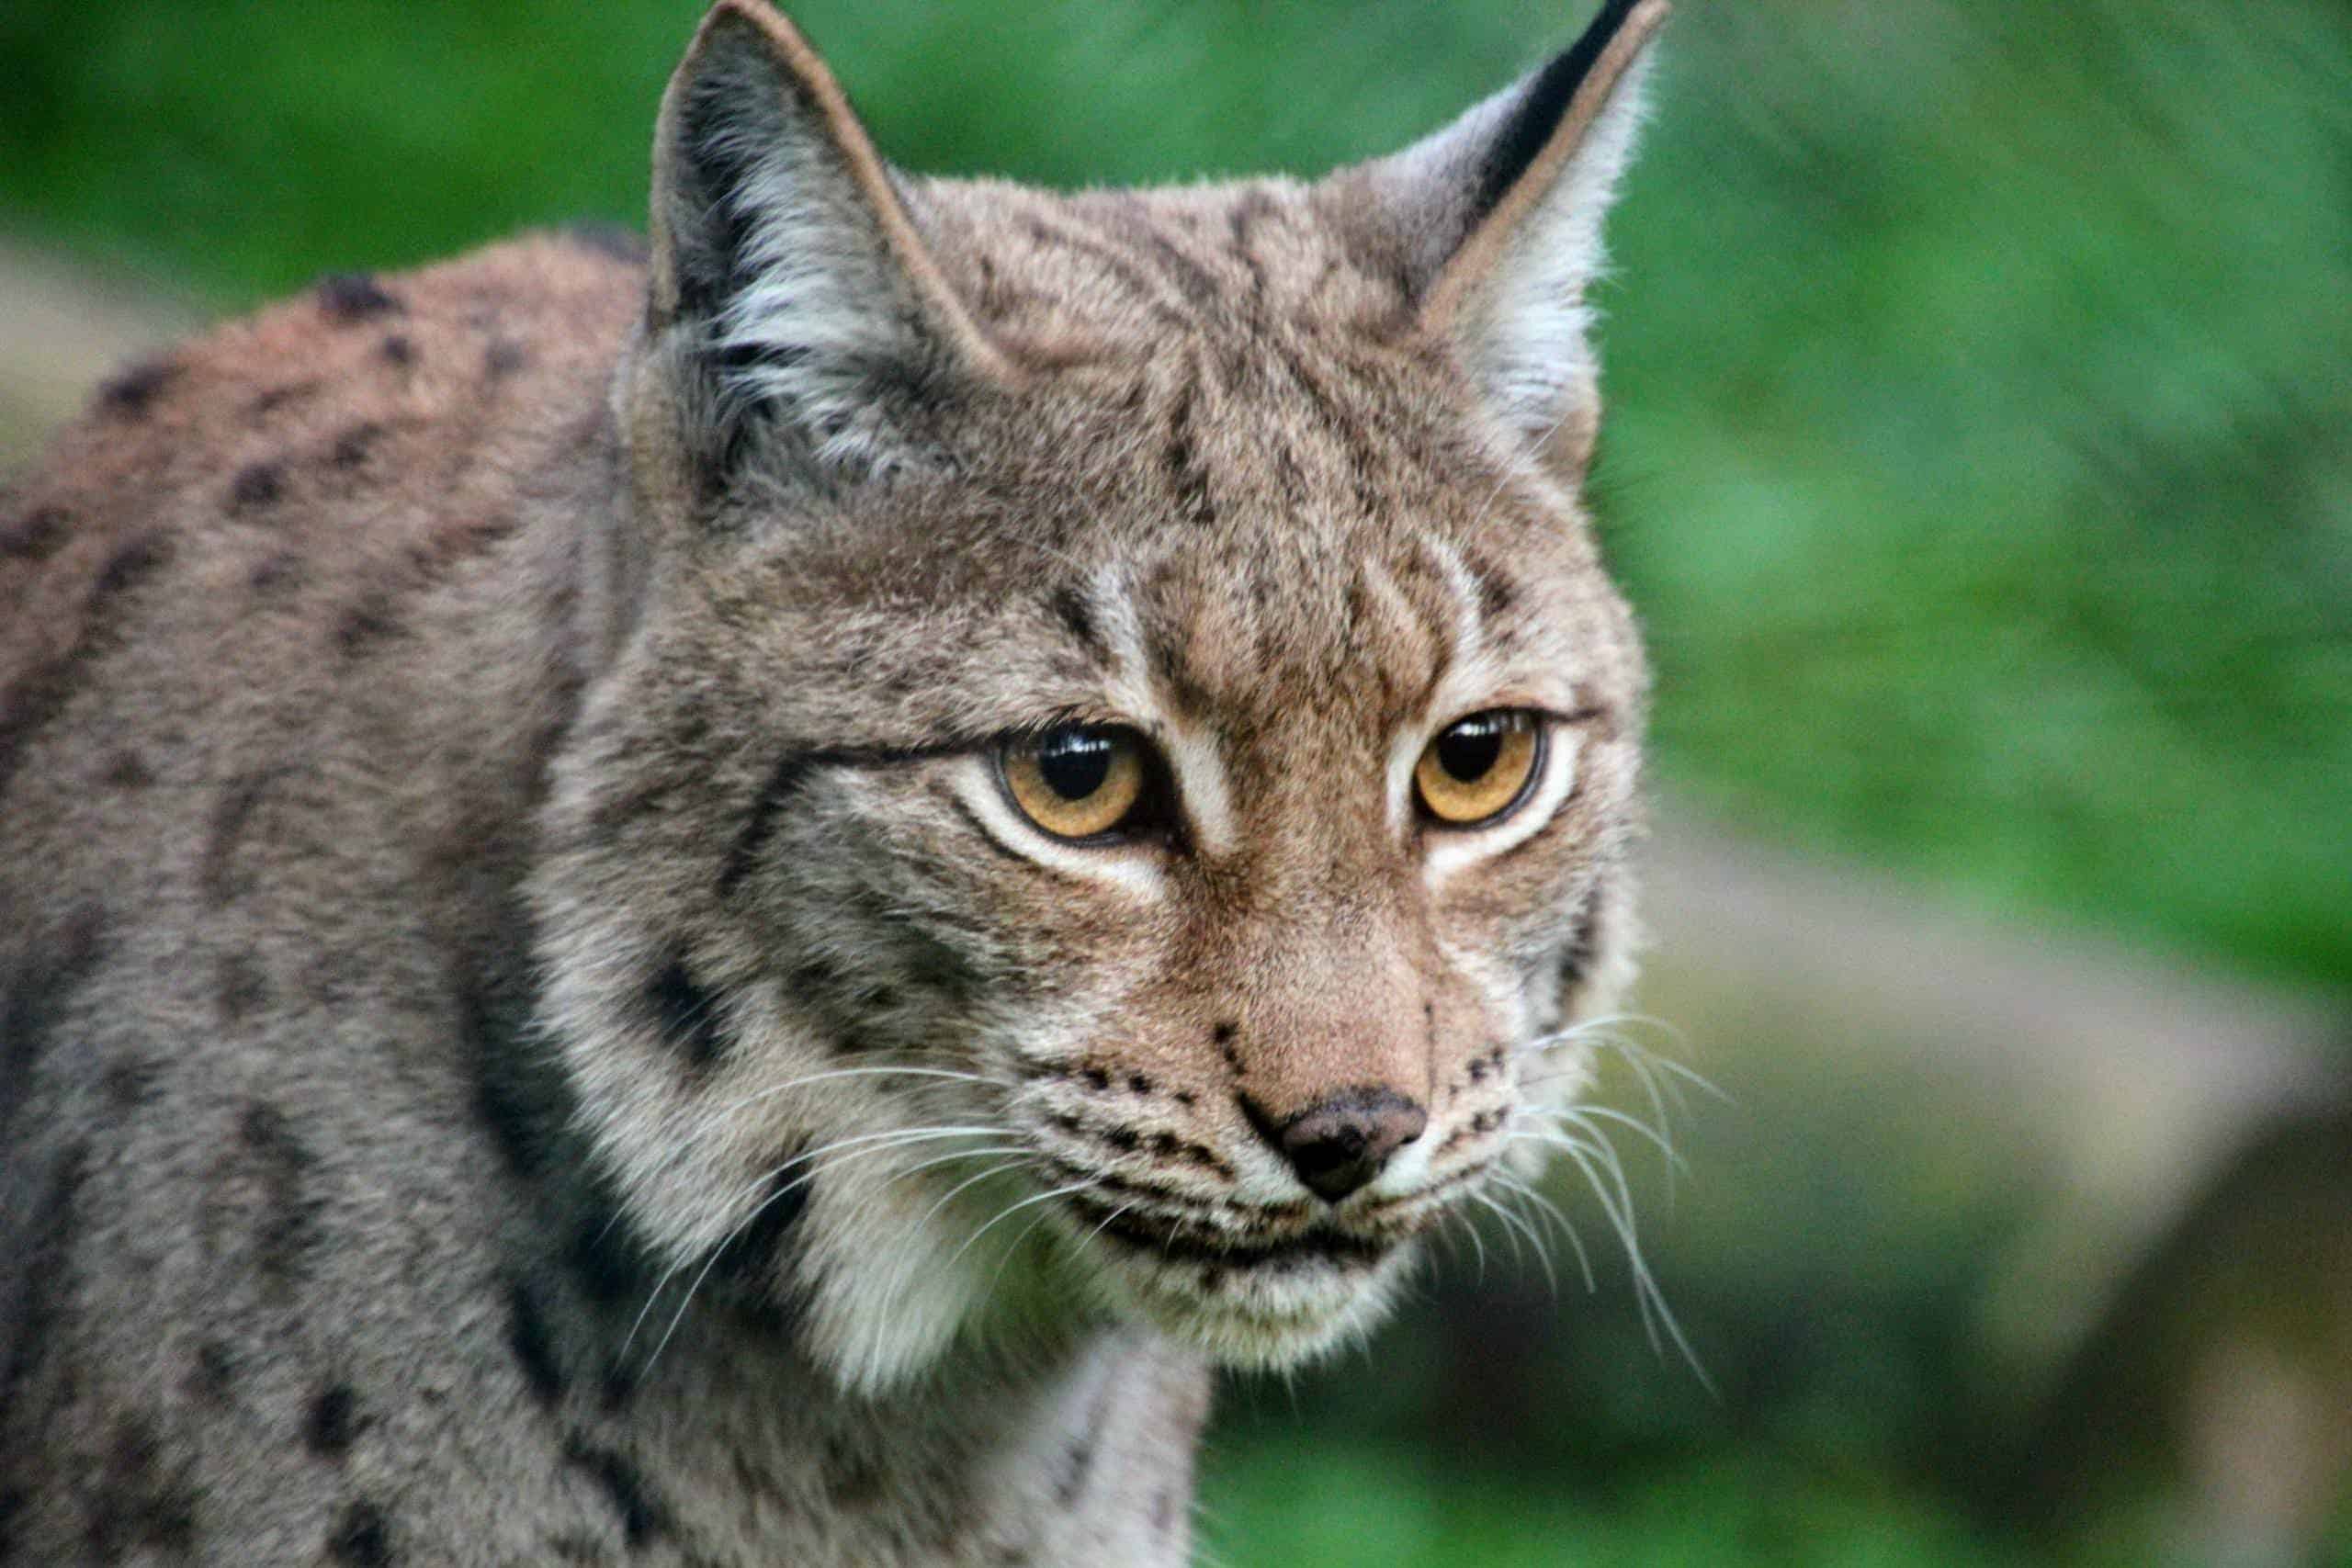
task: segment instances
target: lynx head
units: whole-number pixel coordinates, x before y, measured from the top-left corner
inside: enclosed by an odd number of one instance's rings
[[[1327,177],[1074,195],[910,176],[884,164],[801,36],[756,0],[722,0],[671,83],[656,133],[650,299],[614,386],[628,477],[603,561],[605,667],[560,769],[536,896],[547,1004],[599,1161],[638,1232],[673,1268],[788,1306],[808,1352],[849,1387],[886,1387],[966,1335],[1139,1320],[1236,1364],[1287,1364],[1363,1329],[1450,1211],[1539,1161],[1549,1116],[1584,1092],[1590,1063],[1568,1026],[1605,1004],[1629,966],[1626,871],[1645,676],[1629,615],[1603,575],[1577,494],[1599,418],[1585,300],[1664,0],[1615,0],[1569,51],[1415,147]]]

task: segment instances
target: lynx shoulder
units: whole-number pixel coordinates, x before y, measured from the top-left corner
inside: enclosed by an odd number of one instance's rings
[[[1285,1367],[1368,1332],[1435,1225],[1496,1184],[1527,1177],[1590,1082],[1589,1019],[1623,982],[1645,671],[1629,615],[1600,567],[1577,493],[1600,419],[1586,299],[1663,0],[1614,0],[1567,52],[1419,144],[1328,177],[1075,195],[913,176],[885,164],[808,43],[758,0],[723,0],[702,24],[659,111],[650,239],[540,235],[401,277],[345,276],[122,374],[0,503],[0,1551],[6,1562],[1178,1563],[1189,1555],[1190,1462],[1214,1367]]]

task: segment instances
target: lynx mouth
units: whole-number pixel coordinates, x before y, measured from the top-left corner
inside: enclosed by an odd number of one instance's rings
[[[1274,1222],[1244,1228],[1217,1224],[1204,1213],[1141,1209],[1090,1193],[1069,1198],[1067,1216],[1101,1268],[1100,1280],[1121,1308],[1232,1367],[1262,1371],[1295,1365],[1361,1334],[1378,1319],[1414,1253],[1413,1240],[1435,1220],[1434,1206],[1419,1206],[1411,1215],[1368,1213],[1349,1224],[1299,1212],[1286,1213]]]
[[[1090,1234],[1116,1247],[1171,1262],[1229,1269],[1277,1269],[1323,1262],[1359,1267],[1375,1264],[1385,1258],[1402,1238],[1368,1235],[1327,1225],[1313,1226],[1263,1238],[1210,1231],[1190,1219],[1146,1213],[1080,1195],[1072,1197],[1072,1206],[1092,1225]]]

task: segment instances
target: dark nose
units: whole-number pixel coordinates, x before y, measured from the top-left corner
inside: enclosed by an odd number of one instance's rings
[[[1309,1190],[1336,1204],[1374,1179],[1396,1150],[1419,1136],[1428,1124],[1425,1109],[1391,1089],[1361,1086],[1340,1091],[1279,1122],[1245,1098],[1243,1107],[1260,1134],[1281,1153]]]

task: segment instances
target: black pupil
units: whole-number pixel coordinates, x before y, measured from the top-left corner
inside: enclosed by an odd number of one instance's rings
[[[1436,757],[1442,770],[1453,778],[1464,783],[1476,783],[1489,774],[1498,761],[1504,740],[1505,721],[1498,716],[1467,719],[1442,733],[1436,743]]]
[[[1107,732],[1071,728],[1049,732],[1038,741],[1036,759],[1039,773],[1046,784],[1065,800],[1078,802],[1090,798],[1103,786],[1114,757],[1116,742]]]

